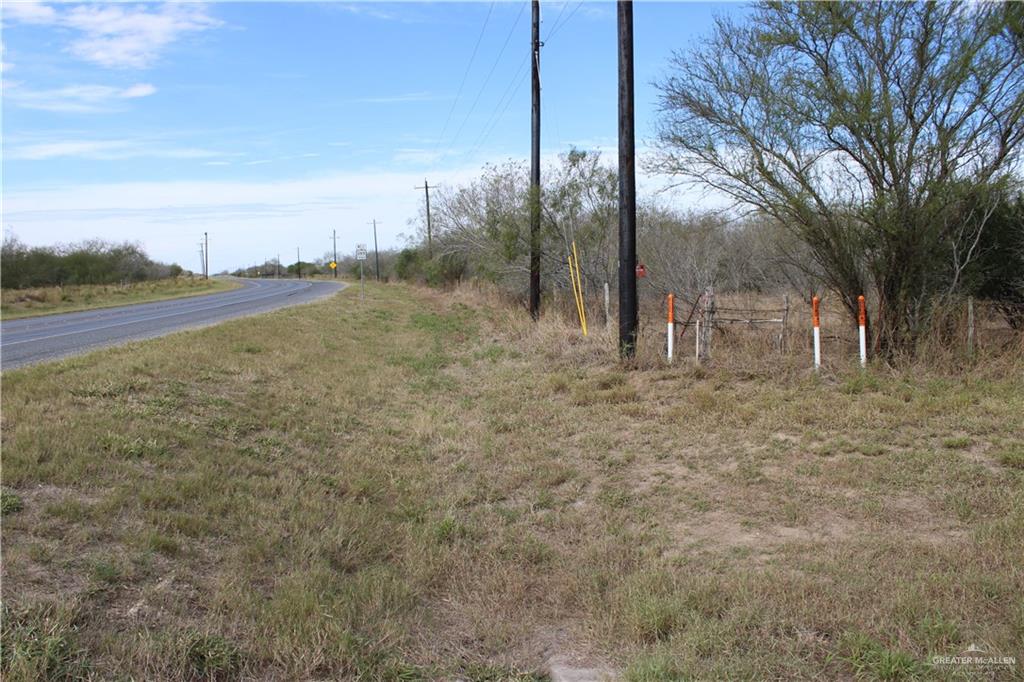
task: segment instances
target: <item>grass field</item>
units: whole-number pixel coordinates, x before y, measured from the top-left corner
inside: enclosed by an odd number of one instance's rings
[[[802,357],[695,368],[685,361],[669,368],[649,354],[632,370],[614,362],[611,338],[599,332],[586,339],[554,318],[533,326],[518,312],[485,307],[476,295],[368,284],[363,305],[354,286],[325,301],[264,315],[255,335],[248,319],[3,374],[3,679],[192,679],[541,680],[551,662],[617,674],[629,681],[693,679],[1014,679],[1024,675],[1024,368],[1018,359],[991,360],[966,375],[834,368],[815,377]],[[986,668],[934,667],[931,656],[960,654],[972,644],[1018,663]]]
[[[87,285],[37,288],[16,290],[5,289],[0,292],[0,310],[4,319],[11,319],[124,305],[184,297],[223,291],[238,287],[238,283],[228,279],[215,279],[206,280],[199,278],[181,277],[177,278],[117,285]]]

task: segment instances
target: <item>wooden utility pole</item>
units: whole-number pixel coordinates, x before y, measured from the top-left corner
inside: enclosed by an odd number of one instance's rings
[[[297,278],[301,280],[301,262],[300,249],[301,248],[297,247]]]
[[[377,235],[377,222],[374,218],[372,221],[373,229],[375,253],[375,269],[376,281],[380,282],[380,274],[379,255]]]
[[[540,50],[541,44],[539,35],[540,13],[539,0],[532,0],[532,100],[531,145],[530,212],[530,270],[529,305],[530,314],[534,320],[539,319],[540,309],[540,222],[541,216],[540,153],[541,116],[540,111]]]
[[[618,91],[619,181],[619,340],[620,356],[630,358],[635,355],[638,324],[638,310],[636,272],[636,209],[633,46],[633,5],[631,0],[619,0],[617,4],[619,87]]]
[[[435,186],[430,186],[427,180],[425,179],[423,187],[414,187],[418,190],[422,188],[425,192],[426,206],[426,222],[427,230],[428,252],[428,257],[432,257],[432,232],[430,206],[429,190],[438,188]]]
[[[336,229],[332,230],[333,248],[333,262],[336,266],[332,268],[334,278],[337,278],[337,257],[336,234]]]

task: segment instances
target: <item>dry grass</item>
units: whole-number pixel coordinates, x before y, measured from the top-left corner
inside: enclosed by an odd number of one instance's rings
[[[11,319],[124,305],[191,296],[229,290],[240,286],[236,281],[222,279],[205,280],[191,277],[176,278],[118,285],[86,285],[21,289],[4,289],[0,294],[3,319]]]
[[[149,679],[538,679],[553,656],[620,671],[628,680],[737,679],[947,678],[955,673],[928,665],[932,654],[956,654],[973,642],[1021,661],[1024,637],[1024,469],[1024,381],[1019,361],[969,374],[836,367],[815,376],[800,357],[716,358],[711,368],[663,364],[656,335],[644,335],[634,368],[615,362],[613,337],[598,330],[586,339],[555,314],[533,325],[517,310],[489,305],[477,290],[440,294],[398,286],[368,286],[364,305],[352,287],[330,300],[263,316],[258,338],[243,320],[3,375],[5,679],[71,676]],[[1019,677],[1020,667],[982,673]]]

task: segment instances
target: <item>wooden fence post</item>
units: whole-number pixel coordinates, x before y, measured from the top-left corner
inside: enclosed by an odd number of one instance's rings
[[[975,318],[973,297],[969,296],[967,300],[967,309],[968,319],[967,338],[968,356],[972,359],[974,355],[975,335]]]

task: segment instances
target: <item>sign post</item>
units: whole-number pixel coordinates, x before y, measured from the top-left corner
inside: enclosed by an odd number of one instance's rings
[[[366,259],[367,254],[366,252],[366,244],[357,244],[356,251],[356,258],[359,263],[360,269],[360,281],[361,287],[360,294],[361,302],[365,297],[365,288],[363,270],[363,263]]]

